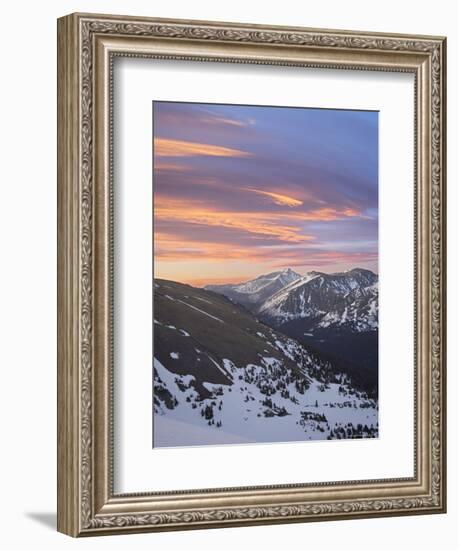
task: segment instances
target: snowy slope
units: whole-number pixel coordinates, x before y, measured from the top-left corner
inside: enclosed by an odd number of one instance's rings
[[[322,328],[343,327],[356,332],[378,329],[378,277],[370,271],[361,269],[354,269],[347,272],[329,274],[313,272],[285,287],[266,300],[259,308],[258,313],[261,318],[277,326],[293,320],[304,319],[308,321],[307,329]]]
[[[378,283],[362,288],[358,288],[346,295],[342,301],[331,311],[322,317],[317,326],[323,328],[347,327],[356,332],[362,332],[374,330],[378,329]]]
[[[253,315],[221,296],[182,284],[159,280],[155,286],[154,301],[154,446],[166,446],[327,439],[350,437],[378,437],[378,403],[364,393],[355,389],[349,377],[337,371],[332,364],[307,350],[304,346],[258,321]]]

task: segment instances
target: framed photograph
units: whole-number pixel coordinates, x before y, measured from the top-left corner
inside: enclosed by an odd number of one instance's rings
[[[72,536],[81,536],[444,512],[446,508],[445,447],[445,38],[87,14],[74,14],[58,19],[58,530]]]

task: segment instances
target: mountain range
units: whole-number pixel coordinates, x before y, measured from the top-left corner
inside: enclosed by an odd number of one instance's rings
[[[252,311],[258,310],[260,305],[279,291],[283,289],[296,281],[301,279],[301,275],[288,268],[283,270],[263,275],[251,280],[237,284],[215,285],[208,285],[204,287],[205,289],[222,294]]]
[[[289,269],[258,277],[246,283],[198,288],[176,282],[158,279],[154,283],[154,446],[160,446],[346,438],[351,437],[378,437],[378,408],[376,383],[377,365],[372,364],[375,380],[370,381],[364,368],[320,350],[318,346],[289,335],[284,328],[304,320],[313,322],[320,334],[334,330],[337,321],[325,324],[337,315],[345,327],[345,333],[360,337],[370,325],[355,317],[355,310],[364,311],[368,320],[372,319],[371,301],[377,276],[365,270],[354,270],[345,274],[328,275],[314,271],[302,276]]]
[[[243,283],[232,285],[207,285],[205,289],[224,295],[233,301],[239,303],[270,324],[277,326],[300,319],[305,330],[336,328],[353,332],[366,332],[378,329],[378,275],[368,270],[357,268],[344,272],[328,274],[316,271],[309,272],[302,276],[288,268],[284,270],[267,274]]]
[[[378,275],[367,269],[355,268],[347,271],[327,274],[319,271],[312,271],[301,275],[288,268],[281,271],[271,273],[237,285],[206,286],[207,290],[223,294],[231,300],[247,308],[258,319],[288,336],[293,338],[331,361],[352,378],[354,384],[373,395],[377,395],[378,383]]]

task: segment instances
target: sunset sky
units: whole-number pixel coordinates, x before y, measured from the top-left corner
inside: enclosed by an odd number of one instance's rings
[[[301,274],[311,270],[330,272],[362,267],[378,271],[378,112],[185,103],[153,102],[154,145],[153,149],[154,233],[154,276],[201,286],[208,283],[239,282],[268,272],[290,267]]]

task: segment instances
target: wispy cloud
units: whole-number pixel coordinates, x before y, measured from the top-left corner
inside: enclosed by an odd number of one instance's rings
[[[192,167],[188,165],[181,164],[168,162],[164,162],[157,160],[154,164],[154,169],[155,173],[160,172],[169,172],[169,171],[173,172],[188,173],[192,171]]]
[[[189,225],[207,226],[209,233],[215,227],[239,230],[262,237],[269,236],[281,241],[292,242],[296,243],[311,240],[312,236],[303,233],[303,228],[292,222],[286,214],[256,211],[252,212],[228,210],[223,207],[216,208],[202,202],[195,202],[161,198],[155,203],[154,212],[156,221],[183,222]]]
[[[225,125],[234,126],[240,128],[244,128],[255,125],[255,120],[251,118],[247,119],[239,119],[227,117],[220,116],[210,113],[209,112],[209,116],[200,118],[200,121],[204,123],[218,125]]]
[[[154,155],[158,157],[186,157],[203,156],[226,157],[250,157],[253,153],[237,149],[216,145],[171,139],[161,138],[154,138]]]
[[[378,165],[378,143],[377,114],[339,110],[300,109],[158,102],[154,104],[154,215],[155,273],[166,278],[185,281],[218,279],[241,280],[269,270],[290,266],[302,271],[313,269],[336,270],[358,266],[377,269],[378,215],[377,183]]]
[[[301,206],[303,203],[303,201],[294,198],[283,194],[266,191],[261,190],[252,188],[247,188],[244,190],[258,194],[272,199],[273,203],[278,205],[292,207]]]
[[[252,129],[256,126],[256,121],[254,117],[250,116],[242,116],[227,105],[219,111],[215,111],[214,107],[205,108],[202,104],[155,102],[154,113],[155,111],[155,122],[156,126],[162,129],[170,126],[181,127],[181,129],[198,128],[204,129],[212,134],[216,131],[220,130],[224,130],[228,131],[241,129],[245,130]]]
[[[271,246],[254,247],[239,245],[235,243],[229,247],[219,242],[213,242],[193,240],[184,241],[177,235],[158,232],[155,236],[155,255],[160,261],[181,262],[186,258],[186,262],[191,263],[197,260],[209,262],[224,263],[236,261],[245,261],[249,255],[249,262],[266,264],[274,268],[294,267],[306,270],[324,268],[341,264],[364,266],[377,260],[378,254],[377,249],[360,251],[346,250],[327,250],[306,242],[298,246],[288,244]],[[228,272],[227,277],[233,277],[238,275]]]

